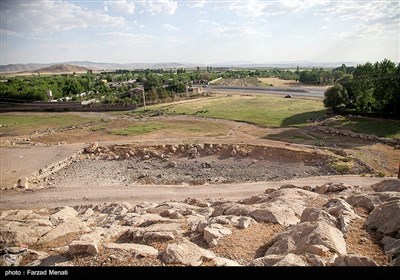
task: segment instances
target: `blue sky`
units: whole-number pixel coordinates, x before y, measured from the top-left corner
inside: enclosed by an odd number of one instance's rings
[[[78,60],[125,63],[140,62],[187,62],[207,64],[230,61],[245,61],[261,63],[292,61],[335,62],[341,61],[372,62],[386,58],[399,62],[400,58],[400,1],[350,1],[307,1],[287,0],[261,1],[257,0],[241,1],[164,0],[120,1],[72,1],[2,0],[0,4],[1,22],[0,34],[1,40],[0,64],[21,63],[45,63]]]

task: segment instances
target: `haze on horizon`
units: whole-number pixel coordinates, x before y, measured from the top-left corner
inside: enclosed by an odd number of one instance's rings
[[[291,61],[336,62],[340,61],[373,62],[386,58],[396,62],[400,61],[400,0],[364,1],[310,1],[288,0],[263,1],[259,0],[241,1],[178,0],[104,1],[86,1],[2,0],[0,4],[1,22],[0,34],[1,40],[0,64],[33,63],[47,63],[79,60],[100,62],[127,63],[186,62],[208,64],[229,61],[246,61],[260,63]]]

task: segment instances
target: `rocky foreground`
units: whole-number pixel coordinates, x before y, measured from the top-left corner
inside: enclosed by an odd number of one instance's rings
[[[236,201],[227,201],[220,199],[202,199],[188,198],[182,202],[170,201],[158,204],[144,202],[137,205],[122,202],[48,209],[24,210],[9,210],[0,212],[0,265],[5,266],[17,265],[26,266],[122,265],[145,266],[155,265],[212,266],[352,266],[400,265],[400,180],[386,180],[366,188],[335,183],[318,186],[306,186],[284,185],[277,189],[267,189],[264,193]]]

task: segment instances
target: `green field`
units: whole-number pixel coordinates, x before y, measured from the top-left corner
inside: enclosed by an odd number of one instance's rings
[[[297,98],[287,99],[282,97],[262,96],[225,96],[212,98],[192,100],[184,102],[172,104],[165,104],[149,106],[148,109],[154,111],[162,111],[168,115],[181,114],[223,119],[242,121],[262,126],[282,127],[293,126],[305,126],[311,121],[325,116],[325,110],[322,101],[317,100],[295,99]]]
[[[333,127],[339,129],[343,129],[350,130],[354,132],[368,134],[376,135],[381,137],[396,138],[400,138],[400,121],[398,120],[380,119],[360,117],[344,117],[340,116],[335,118],[334,120],[330,120],[327,123],[328,126]]]
[[[192,136],[200,135],[213,137],[223,135],[227,133],[229,129],[229,127],[223,124],[213,123],[209,121],[195,120],[184,120],[186,121],[178,120],[167,120],[163,121],[149,121],[126,125],[126,124],[122,126],[117,129],[109,129],[114,125],[111,122],[107,127],[103,126],[95,127],[90,131],[103,132],[115,135],[126,136],[132,136],[144,134],[162,130],[168,131],[168,134],[182,134]]]
[[[164,124],[155,122],[148,122],[150,123],[138,124],[134,125],[121,129],[113,130],[112,129],[111,134],[118,135],[127,136],[138,135],[152,132],[158,130],[163,129],[169,127]]]
[[[5,127],[0,127],[0,131],[5,132],[24,132],[44,129],[51,128],[56,128],[68,126],[73,125],[80,125],[92,121],[99,120],[96,118],[82,117],[77,115],[58,113],[39,114],[31,113],[26,113],[28,114],[8,115],[0,114],[0,124]]]

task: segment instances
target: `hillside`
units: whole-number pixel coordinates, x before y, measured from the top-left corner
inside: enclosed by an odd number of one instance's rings
[[[56,64],[58,65],[53,65],[35,70],[35,72],[44,73],[65,73],[82,72],[86,72],[89,70],[88,68],[75,65],[67,64]]]

